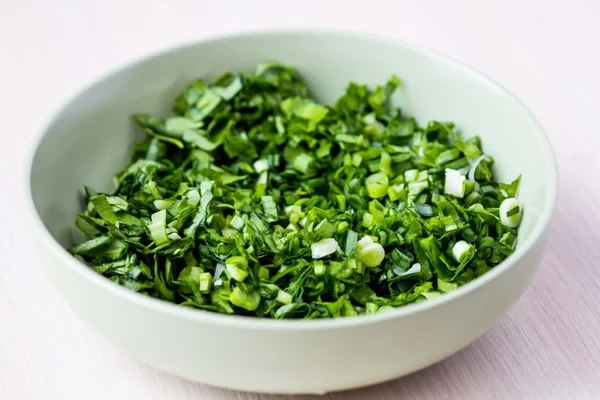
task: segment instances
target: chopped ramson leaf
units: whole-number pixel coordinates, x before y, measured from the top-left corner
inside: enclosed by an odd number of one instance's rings
[[[452,123],[432,121],[423,127],[390,102],[401,81],[393,75],[385,85],[372,88],[352,82],[333,106],[324,105],[308,95],[308,88],[292,67],[275,62],[263,62],[249,75],[227,72],[210,84],[200,79],[193,82],[174,100],[172,116],[133,115],[133,120],[148,137],[134,146],[128,165],[114,177],[115,192],[102,194],[85,187],[86,210],[76,215],[75,224],[89,239],[73,246],[71,253],[97,272],[129,289],[184,306],[214,312],[273,318],[331,318],[384,312],[411,303],[428,301],[457,288],[492,269],[514,251],[524,207],[516,199],[521,177],[508,184],[495,181],[492,156],[484,152],[479,137],[463,138]]]

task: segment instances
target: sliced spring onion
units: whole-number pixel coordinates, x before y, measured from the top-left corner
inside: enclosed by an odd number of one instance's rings
[[[382,262],[385,256],[385,251],[383,247],[380,243],[375,243],[370,236],[365,236],[359,240],[357,244],[356,253],[357,258],[368,267],[375,267],[379,266]]]
[[[368,193],[371,198],[380,198],[386,195],[388,187],[389,181],[387,176],[384,172],[380,172],[369,176],[366,180],[366,184]]]
[[[337,241],[333,238],[326,238],[311,244],[312,259],[319,259],[335,253],[341,250]]]
[[[210,273],[206,272],[199,275],[199,292],[205,294],[210,292],[212,284],[212,277]]]
[[[412,169],[404,172],[404,177],[406,182],[410,182],[418,180],[417,179],[419,174],[419,170],[417,169]]]
[[[283,304],[290,304],[293,300],[293,296],[290,294],[282,290],[279,290],[276,299],[277,301]]]
[[[471,247],[471,245],[466,242],[467,241],[461,240],[457,242],[456,242],[452,248],[452,254],[455,260],[459,263],[463,261]]]
[[[445,176],[444,193],[460,198],[464,197],[465,191],[465,182],[466,178],[458,171],[451,169],[445,169]]]
[[[158,246],[165,244],[169,242],[166,231],[166,219],[167,213],[164,209],[152,214],[151,219],[152,223],[147,227],[149,228],[151,237],[155,244]]]
[[[303,173],[307,173],[309,170],[314,158],[307,154],[300,154],[294,159],[293,166],[296,170]]]
[[[499,209],[500,219],[502,224],[510,228],[514,228],[518,227],[521,221],[522,215],[522,205],[514,198],[506,198],[501,204]]]
[[[229,301],[233,304],[237,306],[245,309],[249,311],[253,311],[257,309],[260,304],[261,296],[259,292],[255,290],[251,290],[243,289],[240,286],[236,286],[231,293],[229,297]]]
[[[261,173],[269,169],[269,165],[268,160],[264,159],[260,159],[253,163],[254,168],[257,173]]]
[[[317,276],[322,276],[325,274],[326,270],[326,268],[323,262],[319,261],[318,261],[314,263],[314,274]]]
[[[482,161],[488,157],[485,155],[481,155],[481,156],[474,160],[469,169],[467,177],[469,180],[475,182],[475,172],[477,168],[481,162]]]
[[[225,264],[227,272],[231,275],[232,278],[239,282],[243,282],[248,275],[248,261],[243,257],[238,256],[234,256],[226,260],[226,264]]]

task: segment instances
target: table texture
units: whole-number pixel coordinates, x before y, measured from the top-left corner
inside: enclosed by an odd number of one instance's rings
[[[220,33],[278,27],[335,27],[382,33],[429,47],[462,61],[495,78],[525,102],[544,125],[556,151],[560,170],[560,190],[556,215],[551,226],[551,240],[543,262],[527,293],[489,332],[463,351],[428,369],[382,385],[324,396],[339,399],[600,399],[600,191],[600,125],[597,121],[600,93],[600,1],[531,0],[375,1],[183,1],[134,0],[115,2],[23,0],[16,2],[0,1],[0,115],[2,139],[0,165],[0,259],[0,399],[283,399],[290,398],[237,392],[207,386],[181,379],[137,362],[103,340],[76,318],[50,283],[30,243],[21,212],[24,155],[41,122],[76,89],[108,69],[146,53],[175,44]]]

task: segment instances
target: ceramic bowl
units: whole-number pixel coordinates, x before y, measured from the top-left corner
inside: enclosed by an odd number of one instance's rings
[[[428,50],[396,40],[353,33],[309,30],[250,33],[207,39],[147,56],[105,74],[65,103],[41,131],[31,155],[25,190],[28,197],[27,212],[43,264],[59,292],[82,319],[100,334],[143,362],[183,377],[213,385],[257,392],[322,393],[372,384],[396,378],[431,365],[467,346],[501,318],[526,289],[543,255],[548,224],[554,208],[557,189],[557,169],[553,151],[542,128],[525,106],[500,85],[462,64]],[[369,316],[323,320],[274,320],[224,315],[181,307],[136,293],[118,285],[80,263],[65,250],[72,245],[75,213],[82,210],[81,191],[84,183],[99,190],[112,190],[111,177],[124,166],[138,133],[129,120],[133,112],[168,114],[172,100],[188,82],[198,77],[213,78],[225,70],[250,71],[256,64],[269,58],[296,66],[319,100],[332,103],[350,80],[374,85],[384,82],[394,73],[405,82],[392,101],[421,123],[433,119],[455,122],[464,135],[481,135],[486,152],[496,158],[496,177],[509,182],[519,174],[523,175],[519,199],[526,206],[515,253],[482,277],[436,299]]]

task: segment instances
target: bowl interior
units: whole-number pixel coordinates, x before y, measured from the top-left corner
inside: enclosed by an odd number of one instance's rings
[[[216,39],[179,48],[136,62],[107,75],[83,91],[64,107],[47,127],[33,158],[30,187],[36,209],[45,227],[63,247],[70,247],[74,240],[74,215],[82,209],[81,197],[83,184],[102,191],[113,191],[112,176],[126,164],[133,142],[142,135],[131,123],[130,114],[140,112],[168,115],[173,98],[191,81],[199,77],[210,79],[227,70],[250,72],[257,63],[269,59],[295,65],[318,99],[331,104],[341,94],[349,80],[372,85],[384,83],[392,73],[403,79],[403,84],[393,100],[406,114],[414,115],[422,125],[429,120],[454,121],[465,136],[478,135],[482,138],[485,152],[496,159],[495,174],[501,180],[510,181],[523,174],[519,198],[525,205],[524,219],[520,229],[519,247],[527,242],[539,221],[547,219],[552,208],[555,185],[555,165],[551,149],[537,122],[516,100],[499,86],[470,69],[436,54],[408,45],[353,34],[318,32],[289,32],[245,35]]]

